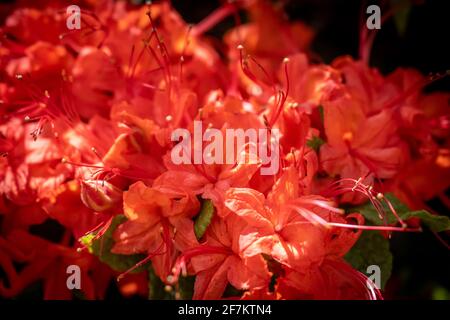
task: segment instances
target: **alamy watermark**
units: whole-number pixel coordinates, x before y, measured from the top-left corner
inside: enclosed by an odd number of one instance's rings
[[[69,290],[73,290],[75,289],[80,290],[81,288],[81,270],[79,266],[77,265],[69,265],[66,270],[66,273],[70,275],[66,278],[66,285]]]
[[[366,270],[366,274],[368,275],[367,284],[367,285],[369,288],[373,286],[373,283],[379,290],[381,287],[381,270],[380,266],[376,265],[369,265]]]
[[[178,128],[172,132],[171,139],[174,142],[178,142],[171,151],[171,159],[174,164],[236,164],[261,162],[261,166],[260,171],[261,175],[274,175],[278,173],[280,163],[279,152],[279,145],[280,133],[278,129],[267,129],[261,128],[257,130],[252,128],[246,129],[227,129],[221,130],[213,128],[207,128],[203,133],[203,126],[201,121],[194,121],[193,137],[188,129]]]
[[[66,12],[68,16],[66,19],[66,25],[69,30],[72,30],[77,29],[77,30],[81,29],[81,10],[79,6],[75,5],[71,5],[67,7]]]
[[[366,25],[369,30],[377,29],[381,29],[381,10],[379,6],[377,5],[371,5],[367,7],[366,13],[371,15],[367,18],[366,23]]]

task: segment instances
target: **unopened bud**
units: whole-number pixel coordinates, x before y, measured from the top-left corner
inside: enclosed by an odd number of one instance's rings
[[[121,203],[122,199],[122,191],[110,183],[106,181],[98,180],[85,180],[81,182],[81,199],[84,204],[89,208],[97,212],[101,212],[112,208],[117,204]]]

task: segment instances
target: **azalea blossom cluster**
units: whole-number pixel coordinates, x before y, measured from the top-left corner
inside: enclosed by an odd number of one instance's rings
[[[166,291],[176,291],[184,277],[194,277],[193,299],[220,299],[232,286],[234,299],[380,299],[381,291],[363,274],[343,259],[363,232],[380,232],[387,238],[390,232],[420,230],[418,219],[403,219],[384,194],[392,192],[412,209],[428,209],[425,200],[442,195],[449,182],[449,93],[423,94],[423,88],[441,76],[427,77],[412,69],[399,69],[386,76],[368,64],[373,34],[361,29],[361,60],[343,56],[325,65],[309,50],[315,31],[299,21],[289,21],[270,2],[253,0],[227,2],[196,25],[188,25],[167,1],[134,7],[123,1],[80,1],[81,29],[67,30],[65,7],[74,4],[61,0],[19,4],[1,27],[0,67],[0,269],[5,274],[0,284],[0,296],[15,297],[36,281],[42,281],[45,299],[73,297],[66,283],[68,265],[80,266],[83,296],[89,299],[103,298],[110,280],[116,278],[124,295],[148,290],[147,281],[162,283]],[[251,143],[231,144],[234,156],[222,162],[193,161],[197,150],[203,150],[203,142],[186,144],[188,151],[173,140],[173,133],[180,129],[194,135],[194,123],[202,123],[200,135],[214,129],[216,134],[230,129],[278,131],[276,144],[264,141],[278,169],[269,175],[260,173],[265,163]],[[206,33],[227,16],[235,19],[236,26],[227,31],[221,42]],[[379,216],[379,225],[369,224],[355,207],[370,202]],[[56,221],[60,235],[57,241],[39,231],[49,221]],[[173,162],[173,148],[187,156],[191,161]],[[125,268],[106,262],[107,257],[127,262]],[[247,13],[249,22],[241,23],[239,12]],[[226,141],[216,142],[215,154]],[[152,272],[137,272],[144,267]]]

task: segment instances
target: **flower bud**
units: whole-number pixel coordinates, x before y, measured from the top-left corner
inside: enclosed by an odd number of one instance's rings
[[[81,199],[84,204],[89,208],[97,212],[105,211],[111,209],[122,201],[122,190],[108,182],[103,180],[83,180],[81,183]]]

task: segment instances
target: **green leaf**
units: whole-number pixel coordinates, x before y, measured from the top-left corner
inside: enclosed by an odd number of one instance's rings
[[[378,232],[374,231],[364,231],[356,243],[344,258],[354,267],[365,274],[369,265],[378,265],[381,270],[381,283],[383,288],[390,276],[392,267],[392,256],[389,250],[389,241]],[[404,204],[392,194],[389,193],[384,196],[391,204],[401,219],[405,221],[413,217],[421,219],[422,223],[435,232],[450,230],[450,219],[445,216],[441,216],[433,215],[424,210],[412,211]],[[383,225],[385,222],[378,217],[378,213],[372,204],[369,201],[367,204],[360,206],[347,209],[347,212],[358,212],[366,218],[368,224],[377,225]],[[386,213],[386,222],[389,224],[395,224],[397,220],[388,207],[386,201],[382,201],[383,208]]]
[[[353,266],[354,268],[367,275],[367,268],[371,265],[376,265],[380,267],[381,273],[381,289],[383,289],[387,281],[390,277],[392,269],[392,255],[389,249],[389,241],[378,232],[374,231],[364,231],[358,240],[349,252],[345,255],[345,260]]]
[[[432,295],[432,300],[450,300],[450,290],[449,292],[446,288],[439,286],[435,286],[437,287],[433,288]]]
[[[414,217],[419,218],[431,231],[436,232],[440,232],[450,230],[450,220],[447,216],[435,215],[431,214],[425,210],[420,210],[418,211],[413,211],[407,212],[401,215],[401,218],[404,220]]]
[[[98,257],[100,261],[109,265],[113,269],[120,272],[126,271],[130,269],[139,262],[145,258],[145,255],[138,254],[130,255],[115,254],[111,252],[114,242],[112,235],[117,226],[127,220],[124,215],[119,215],[114,217],[109,227],[103,235],[99,238],[95,239],[96,232],[90,233],[79,239],[80,242],[88,248],[88,251]],[[134,273],[142,272],[146,267],[144,264],[131,272]]]
[[[421,219],[422,223],[428,227],[432,232],[440,232],[450,230],[450,218],[446,216],[434,215],[424,210],[412,211],[404,204],[392,194],[390,192],[384,196],[392,205],[401,219],[405,221],[414,217]],[[382,225],[385,223],[378,217],[378,213],[372,204],[369,201],[367,204],[352,208],[348,211],[361,213],[369,222],[375,225]],[[394,224],[397,220],[390,210],[385,201],[383,201],[383,207],[386,214],[386,220],[388,224]]]
[[[320,148],[320,147],[326,142],[319,137],[315,136],[313,136],[312,139],[307,140],[306,143],[308,147],[309,147],[317,152],[318,152]]]
[[[200,212],[197,217],[194,224],[194,231],[197,238],[197,239],[201,239],[206,231],[208,227],[211,222],[214,212],[214,207],[211,200],[207,199],[202,201],[202,206]]]
[[[348,208],[346,212],[358,212],[362,214],[369,222],[376,225],[381,225],[385,223],[380,219],[377,211],[370,201],[365,204],[360,206]],[[402,203],[392,194],[388,193],[389,194],[384,195],[387,200],[389,200],[396,211],[399,215],[409,211],[408,207]],[[388,224],[395,223],[397,220],[395,216],[391,213],[389,208],[385,201],[382,201],[384,211],[387,213],[386,219]]]

